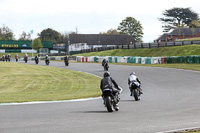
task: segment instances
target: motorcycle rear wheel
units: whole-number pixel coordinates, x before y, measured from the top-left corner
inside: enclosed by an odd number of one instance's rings
[[[110,98],[109,96],[105,98],[105,101],[108,112],[113,112],[114,109],[112,104],[111,101],[111,96]]]
[[[135,99],[135,101],[141,100],[139,98],[139,91],[138,91],[134,89],[133,88],[132,94]]]

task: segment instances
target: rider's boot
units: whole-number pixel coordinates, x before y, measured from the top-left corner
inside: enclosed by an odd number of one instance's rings
[[[143,94],[142,89],[140,87],[139,90],[140,95]]]

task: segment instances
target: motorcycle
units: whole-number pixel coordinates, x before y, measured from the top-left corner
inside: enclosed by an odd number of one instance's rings
[[[65,62],[65,66],[68,66],[69,64],[68,60],[66,61]]]
[[[50,62],[49,59],[46,59],[45,61],[46,65],[49,65]]]
[[[26,62],[27,64],[28,58],[29,57],[24,57],[25,64]]]
[[[140,90],[140,84],[137,82],[132,82],[131,87],[131,93],[134,98],[135,98],[135,102],[136,101],[140,100],[140,93],[141,95]]]
[[[106,107],[108,112],[113,112],[114,110],[116,111],[120,110],[119,109],[118,103],[120,98],[119,97],[119,93],[114,94],[116,95],[113,94],[113,90],[108,88],[109,89],[105,89],[101,92],[103,92],[103,97],[104,103]]]
[[[8,59],[7,54],[5,57],[5,60],[7,63]]]
[[[37,56],[35,59],[35,63],[38,64],[39,62],[39,60]]]
[[[10,62],[10,57],[8,57],[8,61]]]
[[[18,61],[18,56],[15,57],[16,61],[17,63]]]
[[[4,62],[5,61],[5,57],[2,57],[2,61]]]
[[[106,62],[104,65],[104,71],[108,71],[109,66],[108,65]]]

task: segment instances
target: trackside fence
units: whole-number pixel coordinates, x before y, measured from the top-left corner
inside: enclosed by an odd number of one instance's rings
[[[100,47],[88,49],[83,49],[79,51],[70,51],[70,55],[74,54],[85,53],[92,52],[96,52],[108,50],[119,49],[135,49],[146,48],[150,49],[153,48],[166,47],[181,46],[195,44],[200,45],[200,41],[177,41],[173,42],[165,42],[149,43],[139,43],[127,45],[118,45],[110,47]]]

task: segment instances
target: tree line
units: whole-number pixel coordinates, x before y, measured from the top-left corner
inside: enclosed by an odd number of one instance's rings
[[[159,18],[157,19],[163,23],[162,29],[163,27],[163,32],[168,32],[173,29],[181,27],[194,28],[200,28],[199,14],[194,11],[190,8],[177,8],[175,7],[164,11],[162,14],[165,17]],[[101,32],[98,34],[127,34],[133,36],[134,39],[138,42],[142,42],[143,32],[143,28],[141,23],[133,17],[126,17],[119,25],[118,27],[114,29],[110,29],[106,32]],[[68,40],[68,34],[77,34],[77,30],[76,32],[64,33],[62,33],[50,28],[46,28],[48,29],[44,29],[41,33],[38,33],[38,38],[42,41],[51,41],[55,44],[63,43],[67,44]],[[15,40],[14,34],[11,29],[4,25],[3,26],[0,30],[0,40]],[[27,33],[23,31],[18,40],[31,40],[31,35],[29,32]]]

